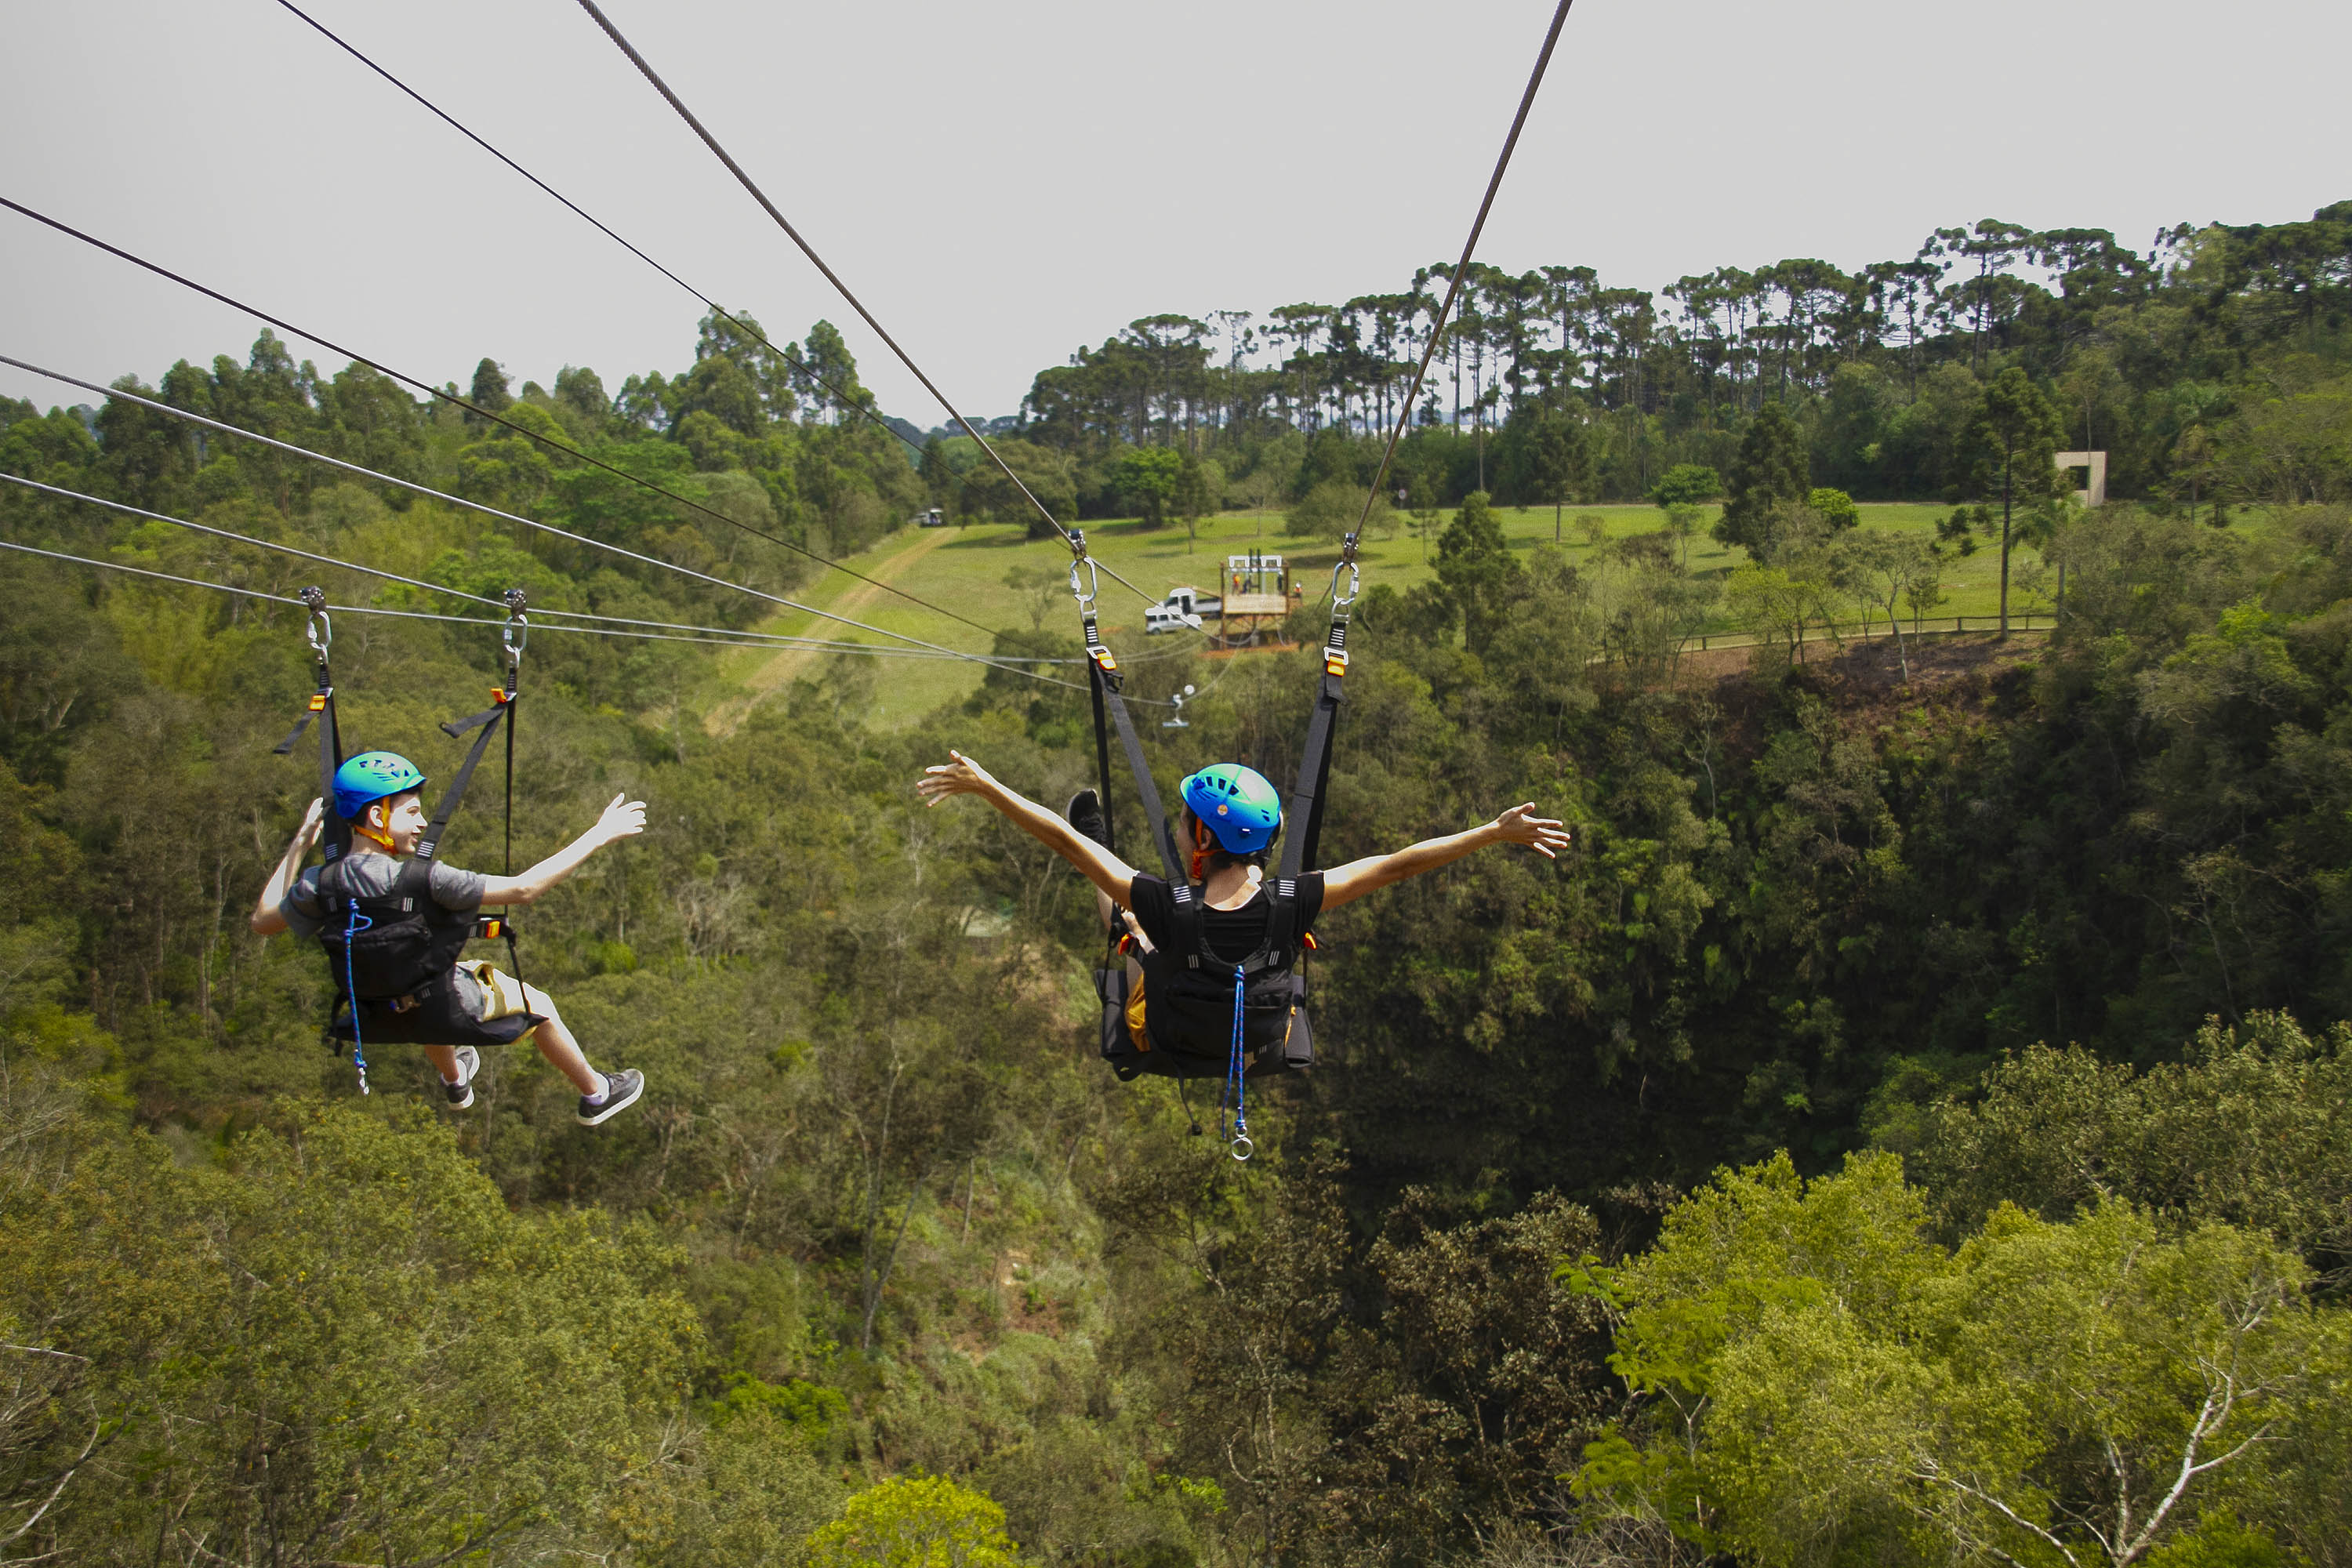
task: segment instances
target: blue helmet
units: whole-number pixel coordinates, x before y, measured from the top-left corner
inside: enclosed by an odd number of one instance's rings
[[[1255,770],[1240,764],[1218,763],[1196,772],[1181,781],[1179,791],[1182,801],[1227,853],[1246,856],[1263,851],[1270,845],[1281,824],[1281,797],[1273,784]]]
[[[346,820],[358,820],[370,804],[386,797],[422,788],[427,780],[407,759],[387,752],[364,752],[341,763],[333,777],[334,810]]]

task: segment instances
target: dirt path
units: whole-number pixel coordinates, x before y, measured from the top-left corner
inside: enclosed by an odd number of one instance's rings
[[[730,734],[757,704],[772,692],[783,689],[810,669],[822,656],[820,649],[785,648],[751,671],[743,680],[744,694],[717,705],[705,720],[705,730],[714,735]],[[893,581],[915,563],[947,542],[954,531],[932,530],[914,544],[866,570],[866,575],[877,581],[865,584],[852,579],[850,587],[827,604],[811,597],[807,602],[838,615],[862,619],[877,600],[903,603],[879,584]],[[819,619],[812,628],[812,635],[824,637],[846,632],[848,628]]]

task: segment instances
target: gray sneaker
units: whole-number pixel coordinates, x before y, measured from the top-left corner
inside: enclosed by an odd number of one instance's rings
[[[635,1102],[644,1090],[644,1076],[638,1069],[622,1069],[606,1074],[607,1091],[603,1097],[581,1096],[575,1119],[583,1125],[596,1126]]]
[[[443,1086],[449,1110],[462,1110],[469,1108],[475,1102],[471,1084],[479,1068],[478,1051],[473,1046],[457,1047],[456,1059],[460,1076],[455,1083],[444,1079]]]

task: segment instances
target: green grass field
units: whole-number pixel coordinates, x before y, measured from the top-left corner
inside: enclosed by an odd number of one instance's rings
[[[1070,552],[1059,541],[1027,542],[1017,525],[981,525],[950,530],[900,529],[849,562],[855,568],[989,627],[1030,627],[1035,596],[1006,585],[1011,571],[1066,574]],[[1330,544],[1288,538],[1280,514],[1226,513],[1202,522],[1192,542],[1179,525],[1147,531],[1133,520],[1087,523],[1085,530],[1094,556],[1155,598],[1179,584],[1214,590],[1224,556],[1258,545],[1297,563],[1323,562],[1306,575],[1307,595],[1319,597],[1337,552]],[[834,571],[793,596],[855,619],[967,651],[984,647],[978,632]],[[975,689],[977,667],[957,662],[879,660],[874,711],[886,721],[906,721]],[[1391,537],[1370,541],[1361,552],[1365,586],[1387,584],[1401,589],[1433,579],[1433,547],[1402,525]],[[1999,551],[1983,548],[1949,566],[1940,615],[1990,616],[1998,610]],[[1599,514],[1611,540],[1660,530],[1664,514],[1650,505],[1570,507],[1561,517],[1561,547],[1573,563],[1595,552],[1577,529],[1579,514]],[[730,684],[767,692],[815,671],[816,660],[803,654],[730,654],[724,673]],[[1930,503],[1864,504],[1861,527],[1927,535],[1948,509]],[[1690,542],[1689,567],[1696,574],[1725,575],[1746,553],[1706,537],[1717,509],[1711,509]],[[1500,514],[1513,547],[1530,550],[1554,541],[1551,509],[1514,509]],[[1139,632],[1145,601],[1106,578],[1101,601],[1102,624],[1111,632]],[[2034,552],[2021,547],[2012,559],[2012,614],[2045,610],[2046,601],[2023,584],[2037,576]],[[871,638],[814,616],[793,613],[762,624],[767,632]],[[1044,626],[1075,634],[1077,621],[1066,590],[1055,590],[1043,604]],[[721,708],[716,722],[728,723],[740,703]]]

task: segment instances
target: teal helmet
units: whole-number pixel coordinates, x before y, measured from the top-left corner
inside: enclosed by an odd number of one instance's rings
[[[341,763],[333,777],[334,810],[345,819],[356,821],[373,802],[423,787],[427,779],[406,758],[386,752],[364,752]]]
[[[1246,856],[1262,852],[1271,844],[1282,823],[1281,797],[1273,784],[1255,770],[1240,764],[1221,763],[1202,769],[1181,781],[1181,799],[1228,854]]]

